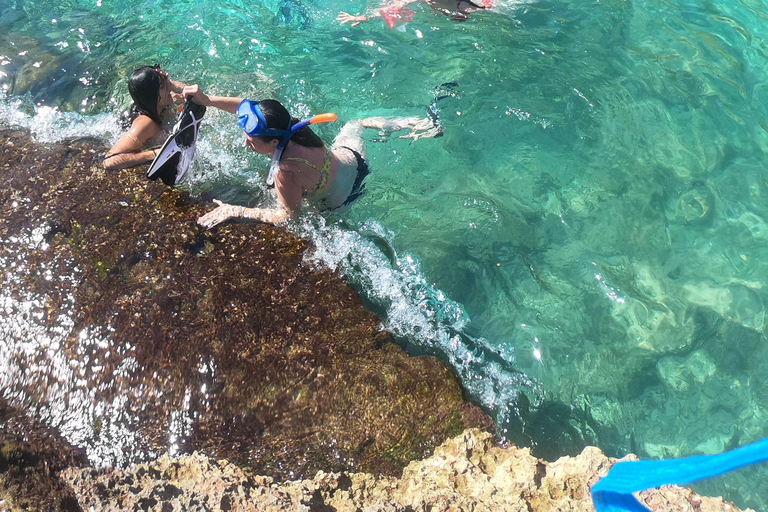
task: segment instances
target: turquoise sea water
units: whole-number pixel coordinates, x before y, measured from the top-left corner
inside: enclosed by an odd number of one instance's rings
[[[572,451],[579,436],[616,456],[631,452],[651,459],[718,452],[768,436],[768,352],[765,311],[768,290],[768,173],[764,161],[768,140],[768,69],[764,36],[768,2],[748,0],[707,3],[687,1],[508,2],[459,24],[416,3],[414,19],[401,30],[391,30],[378,20],[350,28],[334,21],[339,11],[364,11],[366,3],[335,0],[277,1],[0,1],[0,123],[32,128],[41,141],[86,134],[113,142],[119,135],[118,113],[129,105],[125,79],[136,66],[160,62],[173,78],[200,85],[210,93],[279,98],[298,115],[335,111],[342,122],[371,115],[422,115],[444,82],[456,82],[455,94],[438,102],[446,134],[438,139],[381,141],[370,132],[368,194],[344,216],[345,225],[308,218],[291,228],[317,243],[307,262],[337,268],[357,287],[412,353],[434,353],[452,364],[470,396],[496,418],[501,432],[517,440],[527,439],[551,457]],[[241,149],[241,134],[228,115],[210,111],[199,143],[197,161],[185,186],[193,194],[255,205],[271,200],[262,185],[268,162]],[[697,487],[758,510],[768,510],[766,471],[757,467]],[[523,394],[532,405],[520,436],[516,408]],[[330,141],[339,126],[321,126],[320,134]]]

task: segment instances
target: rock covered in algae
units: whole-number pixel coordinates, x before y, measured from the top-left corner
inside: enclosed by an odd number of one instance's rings
[[[58,473],[66,468],[84,467],[88,464],[84,453],[68,445],[55,431],[28,417],[16,408],[9,406],[6,400],[0,397],[0,510],[44,510],[48,511],[69,510],[79,510],[76,497],[70,488],[58,477]]]
[[[18,314],[12,328],[0,322],[0,341],[10,347],[39,342],[38,357],[18,349],[12,361],[18,370],[7,377],[8,392],[64,431],[74,431],[94,464],[124,466],[153,459],[157,454],[203,452],[275,478],[299,478],[322,471],[356,470],[395,475],[411,460],[429,455],[442,441],[470,426],[492,429],[491,420],[477,407],[464,402],[458,381],[445,365],[433,357],[408,357],[380,327],[380,320],[365,308],[357,293],[329,270],[313,269],[302,263],[306,242],[277,227],[259,224],[230,224],[205,232],[194,220],[211,207],[180,191],[146,180],[141,169],[107,172],[97,165],[103,146],[86,140],[41,146],[21,132],[0,131],[0,257],[8,308]],[[28,314],[19,314],[20,297],[35,297],[38,305]],[[69,406],[65,414],[55,404]]]
[[[271,478],[253,475],[223,461],[215,461],[199,454],[174,459],[168,457],[125,471],[101,473],[91,469],[73,469],[64,471],[63,478],[72,486],[82,507],[100,510],[230,510],[271,512],[286,511],[326,511],[347,512],[370,511],[402,512],[418,510],[462,512],[522,512],[593,511],[589,488],[608,471],[616,459],[607,458],[598,448],[589,447],[576,457],[564,457],[552,463],[535,459],[527,448],[501,447],[492,442],[491,435],[473,428],[439,446],[433,455],[425,460],[409,463],[400,478],[377,477],[370,474],[349,472],[331,473],[319,472],[311,479],[276,484]],[[719,498],[702,497],[687,489],[675,486],[640,492],[639,499],[657,511],[737,512],[737,508]]]

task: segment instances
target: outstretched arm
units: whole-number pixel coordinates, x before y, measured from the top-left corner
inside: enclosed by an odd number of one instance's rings
[[[342,24],[351,23],[352,28],[353,27],[358,25],[362,22],[367,21],[373,18],[379,17],[379,11],[377,10],[370,14],[358,15],[353,15],[343,11],[341,11],[337,17],[337,21],[338,21]]]
[[[186,98],[191,98],[193,102],[199,104],[199,105],[210,106],[232,113],[236,113],[237,108],[244,98],[238,97],[228,97],[208,95],[201,90],[198,85],[191,85],[183,88],[182,94]]]
[[[280,224],[295,216],[301,206],[301,189],[292,182],[292,172],[277,172],[275,187],[279,206],[275,208],[251,208],[227,204],[217,200],[213,201],[219,206],[210,212],[198,218],[198,223],[205,228],[209,229],[221,223],[233,218],[247,220],[254,220],[271,224]]]
[[[207,229],[211,228],[230,219],[254,220],[271,224],[279,224],[291,217],[290,211],[280,208],[275,209],[253,208],[246,207],[228,204],[214,199],[214,203],[218,204],[215,209],[198,218],[197,223]]]

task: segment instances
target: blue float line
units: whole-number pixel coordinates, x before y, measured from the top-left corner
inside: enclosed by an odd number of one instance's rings
[[[668,484],[684,484],[722,474],[744,466],[768,460],[768,438],[750,444],[721,454],[696,456],[670,460],[651,461],[647,460],[637,461],[623,461],[614,465],[606,476],[593,485],[591,489],[593,503],[597,512],[646,512],[650,510],[639,502],[631,493]]]

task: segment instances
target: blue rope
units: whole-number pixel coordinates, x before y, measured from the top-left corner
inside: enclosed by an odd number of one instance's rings
[[[747,465],[768,460],[768,438],[724,453],[713,455],[693,456],[679,459],[652,461],[647,460],[637,461],[625,461],[615,464],[606,476],[593,485],[591,490],[593,503],[597,512],[649,512],[648,508],[641,504],[631,493],[668,484],[683,484],[723,474]]]

